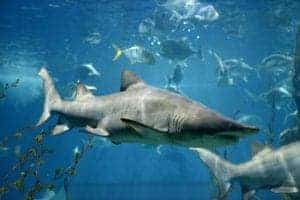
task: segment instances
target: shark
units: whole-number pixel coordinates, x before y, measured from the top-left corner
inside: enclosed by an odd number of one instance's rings
[[[300,179],[300,159],[299,155],[300,149],[300,141],[285,145],[276,150],[274,150],[268,146],[256,142],[253,146],[253,156],[251,160],[237,165],[229,162],[208,150],[203,148],[191,148],[191,150],[195,151],[203,162],[209,167],[216,179],[219,187],[219,198],[223,200],[228,193],[233,182],[238,182],[242,188],[243,200],[251,199],[255,193],[256,190],[263,189],[269,189],[275,193],[294,195],[299,195]]]
[[[126,70],[122,70],[120,91],[109,95],[97,96],[93,95],[83,84],[79,83],[76,88],[76,94],[73,100],[65,100],[60,97],[47,70],[43,66],[37,74],[42,78],[45,96],[43,112],[36,126],[43,125],[52,114],[58,114],[58,118],[57,123],[52,131],[52,135],[59,135],[73,128],[77,128],[91,134],[108,138],[113,144],[128,143],[136,143],[156,145],[167,144],[178,145],[188,147],[212,147],[221,146],[237,142],[240,138],[251,134],[259,130],[257,127],[245,125],[237,122],[220,114],[197,102],[190,99],[171,92],[148,85],[133,72]]]

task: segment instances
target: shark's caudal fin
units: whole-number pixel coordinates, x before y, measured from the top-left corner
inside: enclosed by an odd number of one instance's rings
[[[115,54],[112,60],[113,61],[114,61],[118,60],[121,56],[123,52],[122,51],[117,45],[113,44],[112,46],[115,51]]]
[[[215,154],[205,149],[201,148],[190,148],[191,150],[196,151],[201,160],[207,165],[212,172],[215,177],[216,178],[219,189],[220,194],[218,195],[222,198],[224,198],[227,194],[231,186],[231,180],[234,176],[237,169],[235,168],[238,168],[234,165],[222,159],[222,158]]]
[[[55,106],[61,102],[61,99],[55,88],[54,84],[52,79],[45,68],[43,67],[42,67],[39,72],[38,75],[42,78],[43,82],[43,86],[45,95],[44,106],[42,115],[39,120],[36,126],[38,126],[45,122],[50,116],[51,109]]]

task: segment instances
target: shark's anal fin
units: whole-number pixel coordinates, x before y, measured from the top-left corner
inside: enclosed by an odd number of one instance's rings
[[[57,125],[53,128],[52,133],[54,135],[59,135],[71,129],[70,128],[67,124],[59,124]]]
[[[106,129],[99,127],[94,128],[88,125],[85,127],[85,129],[86,131],[92,134],[93,134],[106,137],[110,135],[108,131]]]

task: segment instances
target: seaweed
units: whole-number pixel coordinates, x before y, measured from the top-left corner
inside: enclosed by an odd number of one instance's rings
[[[46,190],[54,190],[56,185],[60,184],[61,180],[63,180],[63,186],[66,192],[66,199],[70,199],[68,192],[68,188],[73,177],[76,176],[76,171],[83,156],[87,151],[93,147],[93,138],[89,136],[88,140],[81,145],[78,151],[74,152],[72,162],[67,166],[55,169],[51,173],[54,175],[50,179],[41,173],[42,169],[47,169],[46,160],[48,155],[55,153],[54,150],[45,145],[45,140],[51,135],[49,130],[42,129],[35,135],[31,135],[31,140],[30,144],[26,146],[25,150],[19,152],[14,154],[14,161],[6,172],[1,175],[0,190],[0,200],[5,196],[16,191],[23,195],[24,199],[29,200],[36,198],[38,194]],[[0,142],[1,146],[9,148],[17,142],[24,142],[22,139],[25,131],[29,131],[34,133],[35,127],[31,126],[28,126],[17,130],[15,133],[5,137]],[[11,157],[6,158],[11,160]]]

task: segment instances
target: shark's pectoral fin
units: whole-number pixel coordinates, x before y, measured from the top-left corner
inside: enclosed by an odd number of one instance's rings
[[[127,125],[132,128],[137,132],[142,134],[148,132],[152,132],[167,133],[167,130],[166,130],[162,128],[154,127],[144,124],[140,122],[137,122],[137,121],[126,118],[121,118],[121,121],[125,123]]]
[[[299,191],[293,178],[291,177],[287,179],[281,186],[274,188],[271,189],[272,192],[277,193],[297,193]]]
[[[94,128],[90,126],[86,126],[85,129],[86,131],[92,134],[93,134],[106,137],[110,135],[108,131],[105,129],[101,127],[98,127]]]
[[[290,174],[288,174],[288,178],[281,184],[281,186],[274,188],[271,189],[272,192],[277,193],[297,193],[299,191],[296,185],[297,185],[297,184],[294,179],[294,177]]]
[[[57,125],[53,128],[52,133],[54,135],[59,135],[71,129],[70,128],[67,124],[59,124]]]
[[[128,126],[135,130],[139,136],[149,141],[151,141],[150,143],[156,142],[159,143],[166,143],[170,142],[169,134],[166,134],[169,132],[162,128],[158,128],[143,124],[144,123],[139,122],[129,119],[125,118],[121,118],[121,121],[125,123]]]
[[[279,186],[281,187],[273,188],[271,190],[272,192],[277,193],[296,193],[298,192],[298,188],[295,186]]]

